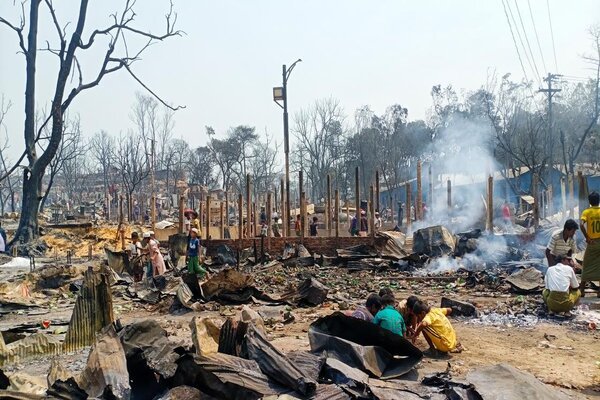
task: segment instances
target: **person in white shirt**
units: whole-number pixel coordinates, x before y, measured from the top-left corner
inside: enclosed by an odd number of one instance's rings
[[[374,225],[375,230],[376,232],[380,230],[382,227],[382,220],[380,216],[379,212],[375,212]]]
[[[545,278],[545,288],[542,294],[549,311],[555,313],[569,313],[577,303],[580,297],[579,284],[573,268],[571,259],[565,255],[554,255],[556,264],[548,268]]]
[[[0,252],[2,252],[2,253],[6,251],[6,244],[1,234],[0,237]]]

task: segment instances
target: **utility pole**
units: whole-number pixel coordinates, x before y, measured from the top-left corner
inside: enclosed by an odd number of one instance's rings
[[[156,219],[156,197],[155,174],[155,140],[151,138],[151,187],[152,193],[151,200],[152,204],[151,205],[151,217],[152,231],[156,230],[155,229]]]
[[[547,88],[540,88],[537,92],[546,93],[547,97],[548,105],[548,138],[551,138],[553,133],[553,100],[554,94],[562,91],[562,89],[554,88],[553,89],[552,85],[561,75],[548,73],[547,77],[543,79],[547,84]],[[560,137],[562,148],[563,156],[565,164],[565,171],[567,175],[569,174],[568,167],[566,164],[567,160],[566,160],[564,132],[561,129],[561,137]]]
[[[289,137],[287,97],[287,83],[291,73],[296,64],[302,60],[298,58],[288,69],[285,63],[282,67],[282,87],[273,88],[273,94],[274,100],[283,110],[284,140],[285,170],[285,214],[284,219],[288,222],[283,226],[287,228],[285,234],[288,238],[291,234],[290,213],[291,215],[290,192],[289,165]],[[278,101],[282,101],[283,105],[278,103]]]

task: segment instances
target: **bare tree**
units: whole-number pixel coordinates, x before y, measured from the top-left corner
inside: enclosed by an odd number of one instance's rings
[[[126,192],[126,200],[128,213],[130,220],[133,220],[133,195],[150,174],[150,164],[148,155],[145,152],[142,143],[142,136],[133,132],[129,132],[125,137],[118,138],[114,163],[119,173],[123,187]]]
[[[89,148],[82,140],[79,144],[75,144],[78,148],[74,155],[65,159],[63,163],[62,171],[60,175],[68,198],[75,203],[81,203],[84,199],[88,199],[88,194],[95,192],[93,185],[93,181],[90,177],[92,171],[90,161],[86,154]],[[94,197],[94,201],[99,200]]]
[[[594,133],[598,126],[600,117],[600,25],[595,25],[589,30],[593,45],[594,55],[584,55],[584,60],[590,64],[595,75],[586,82],[577,84],[563,89],[563,99],[567,100],[560,103],[558,127],[559,127],[564,161],[566,171],[572,175],[575,171],[575,164],[584,150],[584,144]],[[561,119],[561,109],[563,114]]]
[[[80,123],[79,116],[71,119],[66,115],[63,124],[63,129],[62,138],[55,156],[51,161],[47,170],[48,179],[44,193],[40,202],[40,212],[43,212],[57,176],[62,173],[66,162],[70,162],[81,155],[84,150],[82,146]]]
[[[178,181],[186,180],[188,173],[190,160],[192,155],[188,142],[182,139],[173,139],[169,145],[173,158],[173,189],[171,193],[177,193],[177,185]],[[167,185],[167,190],[171,189]]]
[[[310,108],[299,112],[295,115],[293,132],[298,142],[297,149],[297,158],[306,168],[306,174],[311,185],[312,199],[324,197],[326,190],[326,180],[322,178],[334,170],[337,140],[339,136],[345,135],[342,125],[345,117],[338,100],[330,99],[319,100]]]
[[[3,94],[0,100],[0,134],[2,134],[6,137],[0,143],[0,175],[4,178],[0,180],[0,206],[2,215],[5,211],[5,206],[7,202],[9,202],[11,211],[14,212],[16,207],[15,200],[15,191],[17,190],[19,179],[16,172],[9,173],[9,169],[10,161],[8,157],[9,147],[8,131],[4,120],[12,105],[11,101],[6,101]]]
[[[0,17],[0,23],[6,26],[16,34],[20,50],[25,57],[26,68],[24,141],[25,151],[12,168],[6,174],[10,175],[25,158],[28,162],[23,175],[23,190],[22,207],[18,229],[11,244],[24,244],[38,237],[38,216],[42,187],[42,180],[46,169],[59,150],[63,134],[64,115],[72,103],[79,94],[100,84],[104,77],[120,70],[126,71],[145,89],[154,94],[133,71],[132,66],[146,49],[154,43],[181,34],[174,27],[177,15],[173,11],[172,3],[166,17],[166,28],[164,33],[157,35],[136,27],[134,23],[136,14],[134,10],[135,0],[125,0],[123,10],[112,14],[112,24],[107,27],[93,30],[87,38],[82,38],[88,13],[88,0],[80,0],[77,19],[69,38],[69,23],[62,24],[51,0],[31,0],[29,4],[29,13],[25,12],[25,3],[21,3],[21,18],[18,24],[8,21],[5,17]],[[37,132],[35,124],[36,108],[39,101],[36,96],[36,78],[38,73],[48,77],[48,72],[36,68],[37,51],[44,51],[56,56],[58,63],[58,74],[51,104],[51,113]],[[103,42],[95,39],[104,37],[107,44],[101,64],[93,77],[87,79],[79,61],[78,55],[91,48],[97,48]],[[40,4],[47,8],[49,18],[56,31],[58,42],[53,44],[46,40],[46,47],[40,50],[38,38],[38,26],[41,22]],[[41,131],[49,122],[51,126],[51,135],[44,151],[39,156],[35,145],[39,141]],[[134,51],[132,36],[141,39],[142,44]]]
[[[203,186],[212,187],[217,184],[217,180],[214,175],[213,166],[214,161],[211,150],[207,146],[196,148],[192,153],[190,161],[190,173],[189,180],[191,184],[201,185]]]
[[[109,191],[115,180],[115,177],[113,173],[115,156],[116,156],[116,146],[114,138],[105,131],[102,130],[93,136],[90,141],[89,148],[91,157],[95,162],[99,169],[102,175],[104,194],[106,201],[106,207],[110,208],[111,205]]]
[[[279,146],[277,142],[273,143],[273,138],[266,133],[264,141],[259,141],[252,146],[252,155],[249,160],[249,170],[254,179],[254,190],[255,194],[261,193],[265,193],[273,188],[277,183],[277,178],[281,172],[278,161],[277,156],[279,152]]]
[[[214,162],[218,165],[222,180],[222,188],[229,191],[233,182],[231,177],[235,175],[234,167],[239,164],[241,150],[239,142],[233,137],[229,136],[221,140],[216,138],[214,128],[206,126],[206,130],[209,140],[207,147],[211,152]],[[241,187],[238,182],[237,188],[241,191]]]

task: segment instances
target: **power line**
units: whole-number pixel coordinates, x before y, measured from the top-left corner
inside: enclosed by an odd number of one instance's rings
[[[543,66],[544,68],[544,72],[547,73],[548,71],[546,67],[543,52],[541,48],[540,42],[535,22],[530,3],[530,0],[527,0],[528,4],[529,11],[534,31],[536,38],[538,49],[539,50],[542,61]]]
[[[554,36],[553,31],[553,27],[551,19],[551,15],[550,11],[549,0],[546,0],[547,5],[549,24],[551,33],[553,52],[555,67],[556,71],[558,71],[556,54]]]
[[[529,82],[529,81],[523,62],[515,37],[510,20],[506,7],[505,1],[503,0],[502,1],[502,3],[505,15],[506,16],[514,46],[517,53],[520,64],[526,81]]]
[[[517,25],[517,23],[511,8],[509,0],[506,0],[506,6],[509,12],[515,28],[516,33],[522,48],[523,48],[525,56],[526,59],[532,72],[535,74],[535,69],[529,56]],[[538,83],[541,87],[541,82],[539,76],[536,76]]]
[[[527,45],[528,50],[532,60],[534,68],[535,68],[536,77],[538,77],[538,81],[540,76],[540,75],[536,64],[534,55],[531,49],[527,34],[522,18],[519,7],[517,1],[518,0],[514,0],[515,5],[520,22],[523,32]]]

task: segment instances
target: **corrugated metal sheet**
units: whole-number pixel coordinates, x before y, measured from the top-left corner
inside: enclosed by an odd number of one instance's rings
[[[15,363],[34,358],[41,355],[50,356],[61,354],[62,346],[59,340],[55,338],[42,333],[36,333],[19,340],[11,343],[7,345],[1,346],[4,342],[0,343],[0,366],[6,364]]]
[[[75,305],[63,347],[65,352],[69,352],[79,348],[85,347],[94,343],[96,333],[106,326],[114,322],[111,291],[106,274],[102,273],[94,273],[92,267],[89,267],[85,274],[84,281]]]

